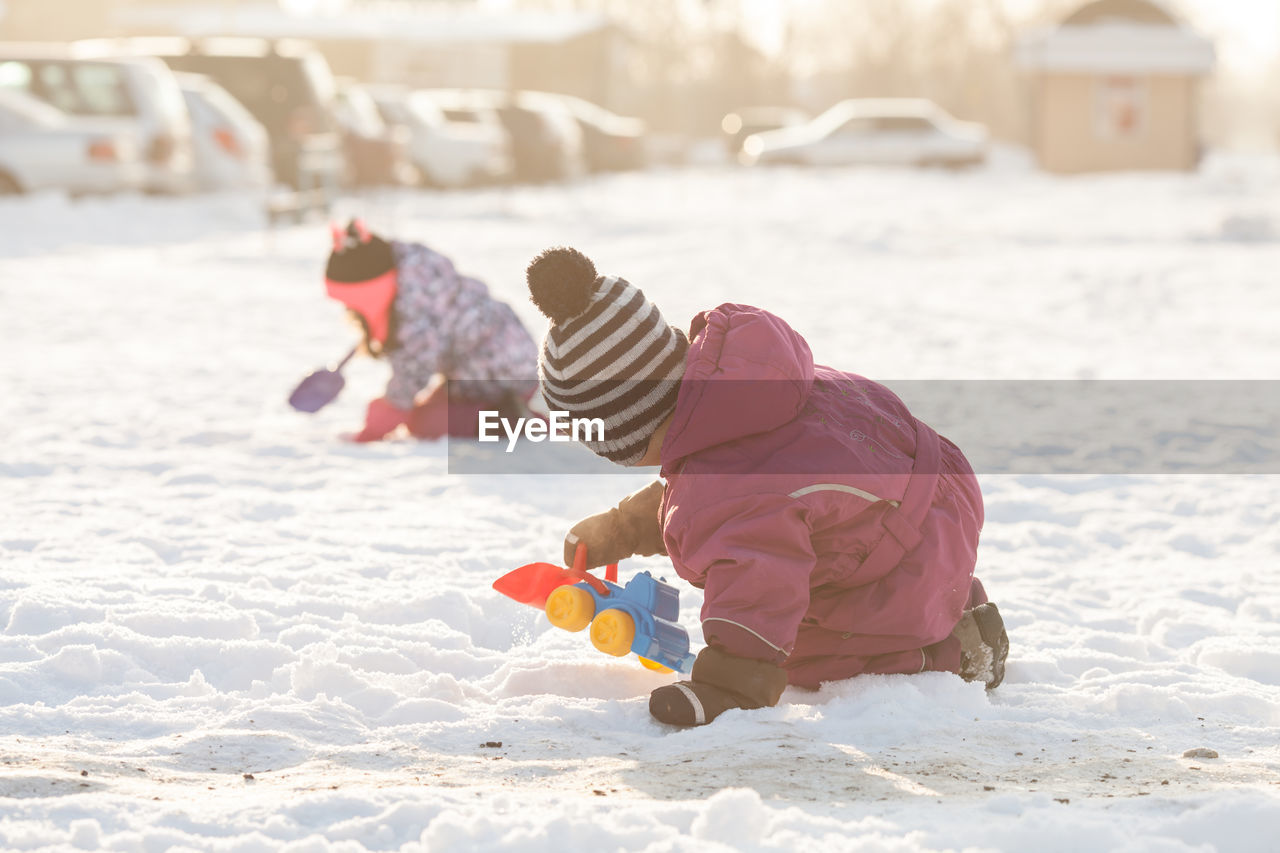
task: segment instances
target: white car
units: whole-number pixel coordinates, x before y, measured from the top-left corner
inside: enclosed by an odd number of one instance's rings
[[[407,127],[410,133],[409,146],[410,157],[425,183],[436,186],[456,187],[496,180],[506,176],[511,171],[511,150],[509,137],[501,126],[484,122],[450,121],[438,103],[426,92],[403,92],[385,89],[371,89],[370,92],[384,117],[389,123]]]
[[[195,159],[195,185],[201,190],[267,190],[272,186],[271,153],[268,135],[263,125],[223,88],[204,75],[177,72],[176,78],[185,100],[192,124]]]
[[[50,190],[63,190],[73,195],[95,194],[134,190],[142,187],[145,175],[134,138],[130,134],[89,119],[77,120],[30,96],[0,89],[0,195]]]
[[[151,57],[115,57],[95,41],[66,46],[17,43],[0,43],[0,88],[20,91],[36,97],[70,115],[114,123],[120,130],[133,132],[139,144],[147,174],[144,189],[151,192],[178,193],[190,190],[194,160],[190,121],[182,95],[167,65]]]
[[[780,163],[819,166],[857,165],[966,166],[984,162],[987,153],[988,133],[982,125],[956,120],[930,101],[915,99],[853,99],[840,102],[808,123],[751,135],[743,142],[741,160],[748,165]]]

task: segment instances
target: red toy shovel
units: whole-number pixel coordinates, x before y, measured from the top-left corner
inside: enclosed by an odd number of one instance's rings
[[[544,562],[535,562],[516,569],[497,579],[492,585],[495,590],[521,603],[543,608],[550,593],[559,586],[585,581],[593,586],[602,595],[609,595],[609,590],[601,580],[586,570],[586,545],[580,542],[575,552],[573,568],[565,568]],[[617,582],[617,563],[606,566],[605,580],[612,582]]]

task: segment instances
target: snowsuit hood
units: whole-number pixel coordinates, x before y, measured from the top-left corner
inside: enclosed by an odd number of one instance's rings
[[[685,374],[676,411],[663,442],[661,458],[665,469],[667,463],[743,437],[773,430],[794,419],[806,404],[814,376],[813,356],[806,341],[779,317],[746,305],[726,304],[696,316],[691,324]]]

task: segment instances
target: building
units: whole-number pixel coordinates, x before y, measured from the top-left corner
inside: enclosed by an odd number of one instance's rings
[[[1197,167],[1201,153],[1198,99],[1200,80],[1213,69],[1214,46],[1152,0],[1096,0],[1079,8],[1051,30],[1030,34],[1019,45],[1019,63],[1030,74],[1030,142],[1040,165],[1049,172],[1068,173],[1147,169],[1188,170]]]
[[[587,13],[485,13],[466,4],[413,6],[368,4],[324,14],[294,14],[272,0],[243,0],[237,3],[192,2],[180,4],[140,0],[114,17],[113,35],[249,36],[308,40],[319,48],[336,74],[369,82],[392,83],[421,87],[547,90],[574,95],[623,111],[629,109],[628,63],[632,44],[627,34],[602,15]]]

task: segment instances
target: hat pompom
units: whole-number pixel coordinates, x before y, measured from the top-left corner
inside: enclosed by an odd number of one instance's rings
[[[340,283],[358,283],[372,281],[396,268],[397,264],[393,248],[388,242],[370,232],[362,221],[353,219],[345,230],[336,225],[332,227],[333,249],[327,263],[325,277],[330,281]]]
[[[597,272],[591,260],[575,249],[564,247],[556,247],[544,251],[531,262],[527,269],[527,278],[532,300],[542,313],[555,324],[560,324],[580,314],[589,307],[596,288]]]

